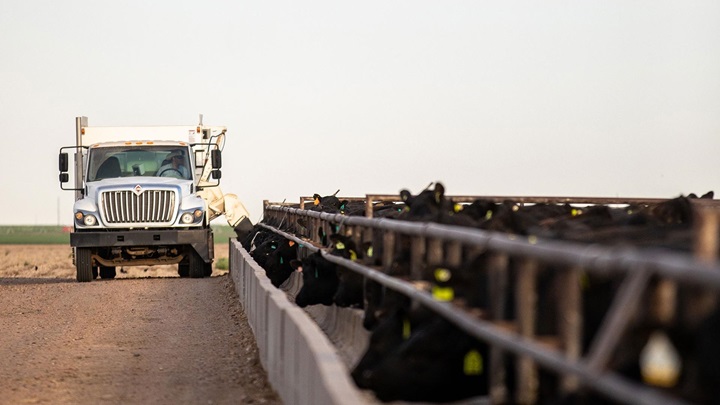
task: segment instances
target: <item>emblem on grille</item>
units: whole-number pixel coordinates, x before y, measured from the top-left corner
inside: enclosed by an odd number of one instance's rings
[[[133,190],[135,194],[139,196],[143,191],[144,191],[140,185],[136,185]]]

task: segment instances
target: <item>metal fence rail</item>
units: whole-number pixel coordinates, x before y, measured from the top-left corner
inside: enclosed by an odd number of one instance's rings
[[[694,285],[716,295],[720,289],[720,267],[712,255],[717,253],[717,219],[717,205],[707,203],[702,223],[710,222],[711,226],[701,225],[709,241],[695,244],[703,247],[695,250],[708,252],[697,256],[647,249],[619,248],[516,236],[448,225],[355,217],[304,210],[267,203],[265,207],[265,227],[305,246],[311,250],[318,250],[320,243],[317,233],[321,229],[329,231],[332,224],[357,241],[368,240],[375,231],[383,234],[384,256],[379,270],[322,252],[327,259],[401,293],[437,312],[468,333],[491,344],[491,397],[494,402],[503,402],[508,397],[504,387],[504,370],[500,360],[503,350],[517,354],[517,398],[532,404],[536,397],[533,379],[537,376],[535,362],[562,375],[560,384],[563,391],[572,392],[581,384],[620,402],[649,404],[666,403],[683,403],[656,390],[627,380],[617,375],[605,371],[606,366],[652,277],[668,280],[672,288],[677,283]],[[492,272],[497,285],[502,286],[503,279],[507,280],[507,256],[522,258],[516,285],[495,291],[496,301],[504,299],[510,288],[514,288],[517,310],[513,324],[482,320],[454,305],[437,301],[428,293],[384,273],[392,263],[392,248],[397,237],[411,238],[411,274],[418,277],[422,264],[443,259],[458,265],[463,251],[489,251],[498,258]],[[588,351],[583,355],[581,345],[581,294],[578,279],[580,271],[622,277],[623,281]],[[559,268],[556,275],[566,288],[566,294],[558,304],[559,317],[565,321],[558,325],[554,348],[539,342],[534,332],[536,284],[537,270],[540,264],[553,264]],[[527,197],[522,200],[527,203],[550,202],[589,204],[642,204],[661,202],[665,199],[610,199],[542,197]],[[368,195],[364,200],[369,204],[381,198],[398,198],[394,196]],[[451,198],[457,202],[469,202],[479,197]],[[294,235],[281,229],[294,228]],[[508,197],[493,197],[502,202]]]

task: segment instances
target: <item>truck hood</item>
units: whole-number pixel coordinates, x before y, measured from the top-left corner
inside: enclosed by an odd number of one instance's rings
[[[161,188],[166,188],[170,187],[178,189],[180,195],[187,195],[191,194],[191,189],[193,184],[193,180],[186,180],[164,177],[123,177],[121,178],[112,178],[86,183],[88,191],[88,196],[96,196],[98,192],[107,189],[133,189],[138,185],[144,189]]]

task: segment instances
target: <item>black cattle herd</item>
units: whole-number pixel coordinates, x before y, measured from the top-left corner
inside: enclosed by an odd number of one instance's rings
[[[369,347],[350,374],[359,388],[372,390],[381,401],[449,402],[488,394],[488,345],[464,333],[448,321],[397,293],[327,260],[318,252],[299,257],[297,243],[257,226],[239,241],[264,270],[274,286],[281,287],[294,271],[302,274],[302,286],[295,298],[297,306],[326,305],[364,309],[364,327],[371,331]],[[526,236],[608,245],[627,245],[668,249],[688,253],[692,250],[692,198],[713,198],[712,191],[700,197],[691,194],[656,203],[621,206],[593,205],[580,208],[566,204],[519,204],[509,200],[499,203],[481,199],[460,206],[446,196],[443,184],[436,183],[415,196],[405,189],[399,195],[401,202],[374,204],[372,216],[409,221],[434,222]],[[648,296],[644,309],[648,314],[640,316],[623,337],[620,350],[613,354],[608,368],[633,381],[650,385],[688,401],[704,404],[720,402],[720,312],[715,299],[702,318],[689,320],[677,315],[670,321],[651,316],[652,305]],[[423,281],[436,299],[455,302],[489,319],[488,285],[486,268],[493,256],[482,252],[464,258],[460,266],[429,262],[423,272]],[[587,351],[619,286],[619,279],[583,274],[582,281],[583,350]],[[323,247],[333,254],[379,269],[382,243],[377,239],[357,247],[350,237],[337,233],[327,235],[321,230]],[[561,290],[554,282],[552,265],[545,265],[538,274],[537,335],[556,334],[555,306],[548,304]],[[557,375],[540,369],[537,403],[613,403],[591,392],[562,396],[557,389]],[[666,339],[681,363],[657,373],[642,364],[643,353],[657,335]],[[348,215],[364,215],[365,204],[316,194],[314,204],[306,209]],[[409,246],[400,239],[389,275],[406,279],[409,275]],[[301,224],[280,224],[266,218],[265,223],[296,234]],[[678,306],[686,305],[695,290],[678,289]],[[508,403],[517,402],[513,395],[513,373],[508,371]],[[512,320],[514,298],[508,297],[506,320]],[[512,284],[514,259],[510,256],[508,266]],[[509,371],[514,359],[507,355]]]

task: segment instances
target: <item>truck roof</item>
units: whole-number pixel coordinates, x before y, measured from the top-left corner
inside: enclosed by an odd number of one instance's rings
[[[132,127],[114,127],[88,126],[82,127],[81,144],[86,146],[109,142],[119,142],[121,145],[130,140],[135,140],[143,142],[150,141],[184,142],[189,143],[204,142],[203,137],[206,131],[211,135],[219,135],[225,131],[227,127],[221,126],[154,126]]]
[[[140,146],[148,145],[161,146],[186,146],[189,144],[187,142],[177,141],[152,141],[144,140],[130,140],[128,141],[106,142],[101,142],[89,145],[91,148],[106,147]]]

